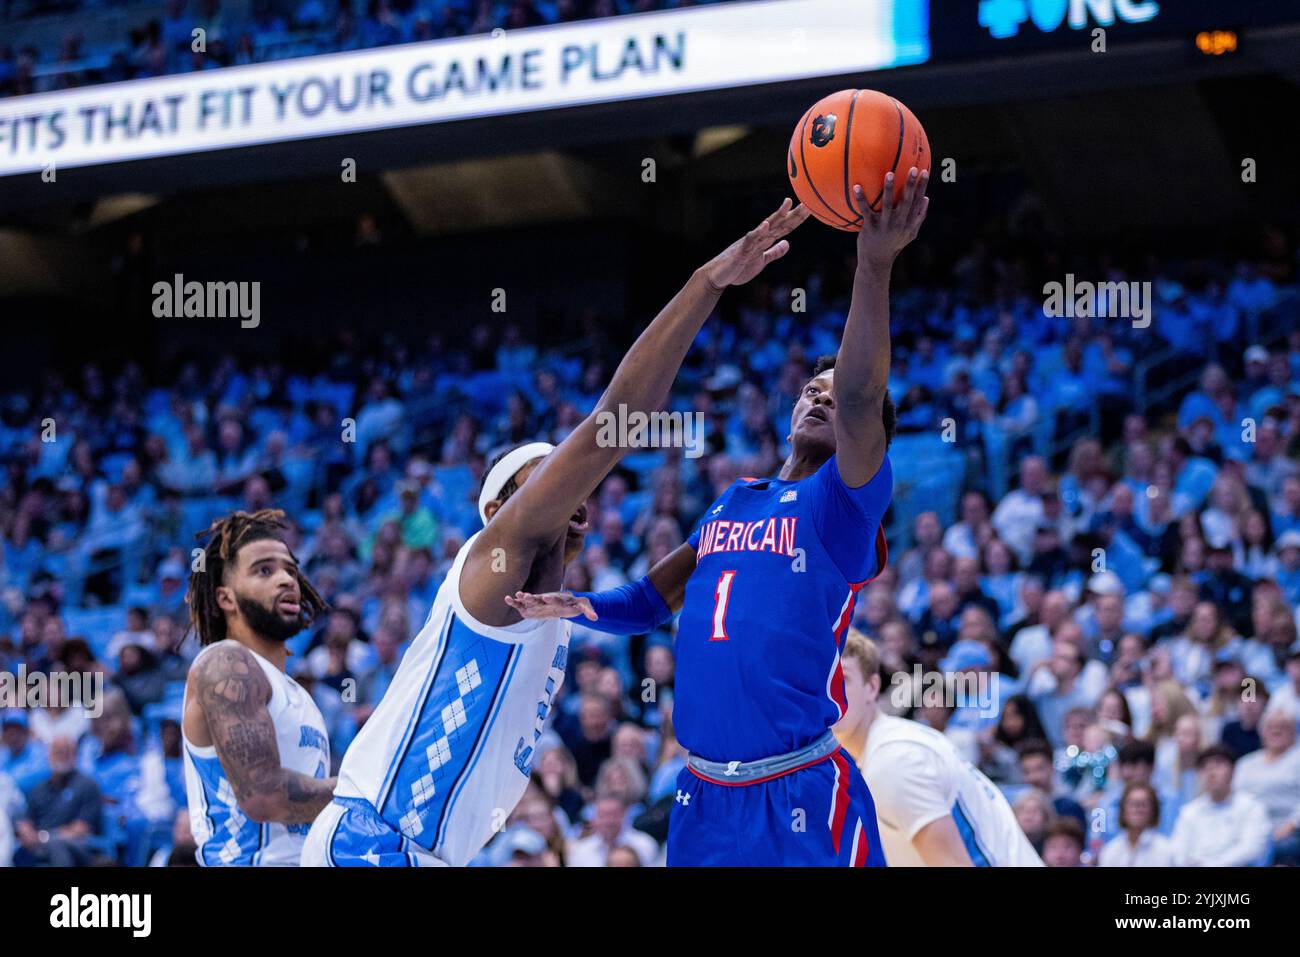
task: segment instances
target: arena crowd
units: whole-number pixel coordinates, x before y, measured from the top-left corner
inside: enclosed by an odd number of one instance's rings
[[[1022,828],[1050,865],[1258,865],[1300,862],[1300,642],[1300,349],[1293,259],[1159,265],[1154,275],[1155,323],[1052,317],[1005,263],[975,251],[942,290],[900,286],[894,301],[895,471],[924,450],[952,477],[943,496],[901,479],[887,527],[892,552],[886,571],[860,594],[853,625],[877,641],[883,659],[887,706],[941,730],[1008,795]],[[0,413],[0,670],[103,675],[106,693],[95,716],[85,706],[6,709],[0,739],[0,864],[193,865],[178,720],[186,670],[198,647],[186,634],[185,586],[196,532],[227,509],[286,508],[294,552],[331,609],[291,642],[290,670],[322,708],[336,764],[390,683],[460,545],[480,527],[474,502],[487,457],[504,444],[565,437],[596,402],[620,353],[606,341],[559,344],[486,320],[459,334],[434,332],[425,343],[341,344],[301,358],[224,355],[178,362],[154,377],[132,362],[48,373],[41,391],[5,397]],[[817,355],[835,351],[847,304],[821,276],[806,284],[807,311],[792,313],[789,287],[764,286],[736,312],[705,326],[678,381],[671,407],[700,413],[707,429],[700,449],[633,449],[587,504],[592,531],[566,585],[600,591],[635,579],[684,540],[717,494],[741,475],[774,474],[785,452],[791,406]],[[526,795],[479,861],[486,865],[645,866],[661,863],[675,778],[685,760],[672,728],[674,662],[672,630],[624,638],[596,633],[575,622],[569,668]],[[984,700],[906,702],[906,692],[931,673],[979,675]],[[1153,391],[1141,364],[1160,353],[1165,380],[1187,386]],[[973,294],[978,276],[1001,275],[995,297]]]

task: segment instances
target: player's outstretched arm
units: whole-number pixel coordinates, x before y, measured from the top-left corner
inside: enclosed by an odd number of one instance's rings
[[[570,517],[628,449],[597,440],[606,416],[617,417],[620,406],[628,412],[652,413],[661,409],[688,349],[727,286],[746,283],[790,249],[785,237],[807,218],[809,211],[786,200],[773,214],[699,269],[639,336],[618,367],[595,409],[537,468],[522,487],[507,500],[484,533],[483,547],[553,544],[567,530]]]
[[[696,550],[688,543],[684,543],[655,565],[644,578],[625,586],[600,593],[584,593],[558,592],[535,594],[519,591],[514,596],[505,595],[505,603],[526,619],[563,618],[584,617],[591,628],[616,634],[643,634],[663,624],[682,608],[686,584],[696,563]]]
[[[928,171],[919,174],[914,166],[909,172],[902,200],[894,206],[894,173],[886,174],[879,212],[873,212],[861,185],[854,185],[853,197],[864,220],[857,241],[857,263],[850,309],[834,369],[836,452],[841,477],[848,487],[858,488],[873,478],[883,462],[887,443],[882,420],[882,409],[890,372],[889,283],[893,263],[899,252],[916,237],[928,209]]]
[[[191,689],[199,703],[213,744],[242,811],[255,822],[310,823],[330,801],[336,778],[313,778],[281,767],[275,728],[267,707],[271,697],[271,686],[249,650],[224,644],[202,656],[195,666]]]

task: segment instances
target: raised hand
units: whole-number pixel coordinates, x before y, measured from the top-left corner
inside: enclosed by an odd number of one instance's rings
[[[795,207],[788,197],[776,211],[743,237],[732,244],[703,267],[705,274],[711,286],[720,291],[729,285],[741,285],[751,280],[771,262],[784,256],[789,249],[789,242],[783,238],[809,217],[809,210],[801,204]]]
[[[889,269],[899,252],[915,238],[925,218],[929,200],[926,194],[930,171],[920,172],[913,166],[909,171],[902,199],[894,205],[894,175],[892,171],[885,175],[879,211],[873,211],[861,184],[855,184],[853,191],[854,202],[863,218],[863,224],[857,238],[858,265]]]
[[[566,592],[552,592],[538,595],[519,591],[513,597],[509,595],[504,596],[505,603],[526,619],[543,619],[570,618],[580,614],[589,620],[594,621],[598,619],[589,599]]]

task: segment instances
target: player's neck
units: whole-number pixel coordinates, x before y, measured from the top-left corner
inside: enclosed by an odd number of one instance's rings
[[[229,637],[248,648],[284,672],[288,655],[286,642],[270,640],[254,632],[240,623],[232,623],[228,633]]]
[[[798,481],[813,475],[827,459],[823,456],[817,459],[793,450],[790,455],[783,464],[778,477],[781,481]]]
[[[864,752],[870,731],[878,712],[876,706],[872,705],[866,709],[860,720],[852,725],[842,729],[841,738],[843,745],[856,759],[860,759]]]

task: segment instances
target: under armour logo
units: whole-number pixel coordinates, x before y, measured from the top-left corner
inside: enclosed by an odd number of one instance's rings
[[[733,760],[728,763],[728,767],[724,772],[724,776],[733,776],[738,773],[738,769],[741,762],[738,760]]]
[[[779,503],[785,503],[795,501],[797,500],[797,490],[792,489],[786,491],[779,500]]]
[[[683,790],[677,789],[675,797],[675,802],[683,805],[688,807],[691,795],[682,791]]]

